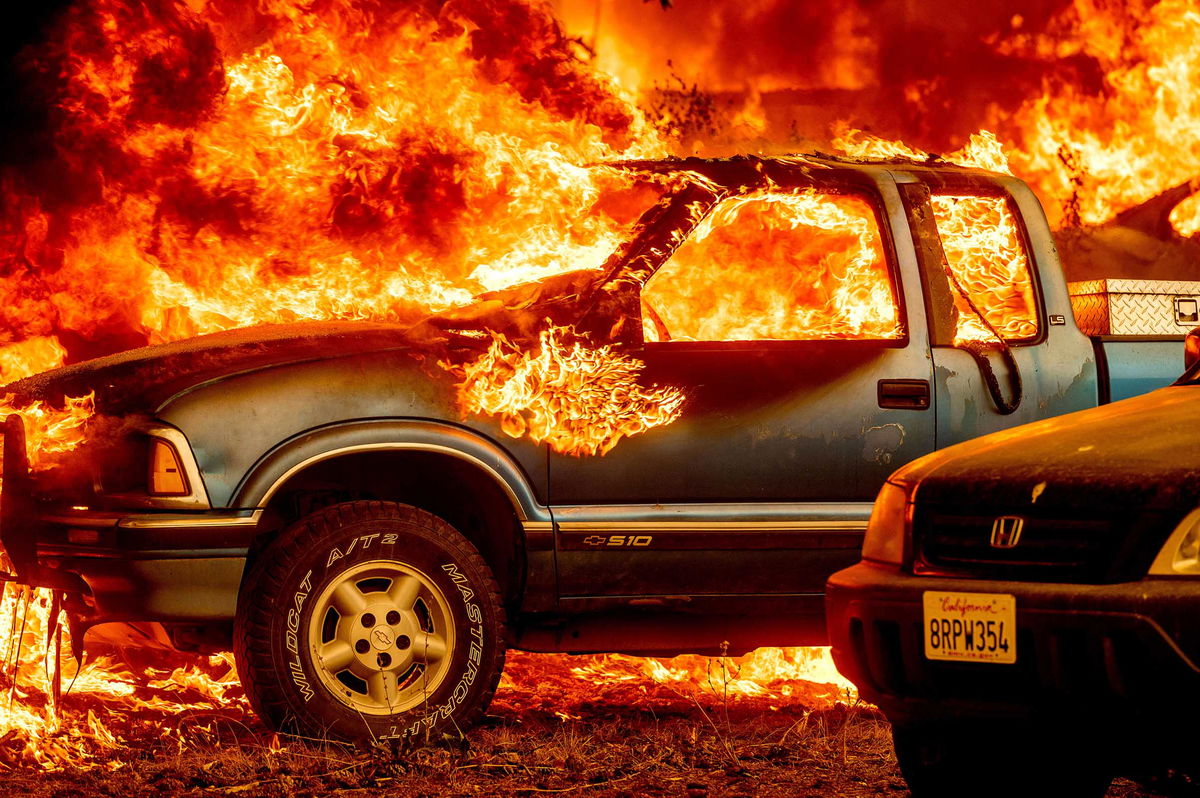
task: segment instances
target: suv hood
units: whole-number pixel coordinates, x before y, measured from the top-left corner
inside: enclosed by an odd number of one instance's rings
[[[1200,502],[1200,386],[1173,386],[1124,401],[1018,427],[951,447],[914,463],[898,472],[893,479],[918,481],[917,501],[977,506],[991,510],[1033,514],[1071,512],[1093,515],[1117,509],[1126,511],[1194,509]]]
[[[58,404],[64,396],[81,396],[95,390],[97,410],[103,413],[151,412],[175,395],[203,382],[265,367],[303,361],[351,356],[365,353],[410,348],[407,325],[354,322],[307,322],[291,324],[259,326],[206,335],[176,342],[144,347],[52,370],[10,384],[2,390],[27,400],[43,400]]]

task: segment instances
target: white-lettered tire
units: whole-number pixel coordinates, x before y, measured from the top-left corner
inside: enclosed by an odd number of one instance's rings
[[[389,502],[357,501],[328,507],[296,522],[260,553],[244,582],[239,600],[234,644],[239,675],[254,709],[268,726],[312,737],[351,740],[423,738],[443,730],[468,728],[482,716],[494,693],[505,658],[505,615],[495,578],[475,547],[444,520],[414,507]]]

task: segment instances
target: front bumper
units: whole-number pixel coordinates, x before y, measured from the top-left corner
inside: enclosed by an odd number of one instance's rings
[[[37,565],[28,581],[37,583],[37,576],[62,573],[78,575],[86,587],[94,613],[88,623],[116,621],[207,621],[232,619],[249,549],[257,532],[259,512],[137,513],[74,511],[36,516],[21,532],[33,538]]]
[[[1125,717],[1195,712],[1200,706],[1200,580],[1148,578],[1137,582],[1107,585],[1029,583],[911,576],[894,569],[863,563],[832,575],[827,588],[827,622],[838,670],[856,684],[865,699],[880,706],[893,722],[938,722],[969,714],[976,717],[1014,718],[1069,711]],[[924,658],[923,593],[930,590],[975,593],[1007,593],[1017,597],[1017,663],[1012,665],[932,661]]]
[[[39,496],[27,457],[24,424],[15,413],[3,421],[3,484],[0,493],[0,541],[16,573],[7,577],[22,583],[59,590],[82,600],[71,602],[86,626],[113,621],[208,621],[233,619],[248,552],[258,532],[259,510],[216,511],[209,509],[200,478],[185,438],[177,430],[162,428],[157,433],[175,444],[177,453],[189,452],[183,461],[193,493],[173,501],[185,511],[107,510],[56,506]]]

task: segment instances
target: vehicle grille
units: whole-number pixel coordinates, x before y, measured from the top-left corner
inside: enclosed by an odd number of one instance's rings
[[[921,507],[919,501],[914,518],[915,561],[913,571],[1033,581],[1108,582],[1140,577],[1148,566],[1144,529],[1152,518],[1111,513],[1102,518],[1059,517],[1049,516],[1026,517],[1018,544],[1011,548],[996,548],[991,543],[993,523],[1004,511],[983,513],[977,508]]]

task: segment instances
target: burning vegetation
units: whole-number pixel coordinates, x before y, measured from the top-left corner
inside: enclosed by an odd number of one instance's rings
[[[830,146],[850,157],[928,159],[921,149],[958,150],[946,161],[1018,174],[1032,183],[1062,225],[1098,226],[1200,174],[1199,110],[1192,82],[1200,55],[1200,16],[1183,0],[1099,5],[1089,2],[995,4],[974,30],[943,30],[881,4],[836,3],[805,25],[775,24],[794,4],[717,4],[680,0],[668,11],[630,1],[584,35],[597,56],[592,64],[546,8],[515,0],[392,3],[78,0],[18,56],[39,126],[0,175],[0,377],[4,384],[60,365],[121,350],[258,324],[353,318],[464,331],[469,356],[436,358],[456,378],[463,412],[497,416],[504,431],[578,456],[602,456],[623,438],[672,422],[686,411],[686,397],[674,387],[638,384],[641,363],[598,334],[556,327],[530,314],[521,329],[496,329],[488,308],[516,285],[595,278],[638,230],[638,219],[677,186],[669,178],[593,164],[744,147]],[[714,200],[668,265],[646,287],[641,334],[646,341],[897,337],[901,333],[898,301],[891,295],[873,206],[855,196],[764,191]],[[119,740],[111,712],[245,711],[225,656],[163,667],[135,686],[129,663],[99,657],[81,668],[62,657],[68,700],[58,695],[59,607],[45,592],[7,585],[0,611],[0,640],[9,640],[0,757],[6,764],[96,761]],[[1011,209],[1001,200],[947,194],[932,200],[950,269],[959,285],[959,340],[1025,339],[1035,332],[1028,260]],[[772,708],[807,693],[801,682],[841,683],[821,650],[772,649],[734,660],[528,657],[509,665],[537,680],[505,682],[512,702],[557,678],[577,692],[596,684],[703,691],[705,684]],[[27,423],[29,460],[36,469],[83,442],[95,399],[79,395],[62,406],[9,404]],[[667,111],[660,71],[668,56],[679,70],[717,76],[672,108],[733,108],[726,120]],[[713,262],[724,263],[727,316],[696,317],[700,274]],[[1169,209],[1171,243],[1180,245],[1200,227],[1200,203],[1184,194]],[[769,313],[756,308],[754,329],[735,287],[751,278],[777,288]],[[576,2],[558,6],[573,31],[590,29]],[[816,111],[818,92],[842,100],[834,118]],[[813,39],[813,49],[778,39],[784,31]]]

